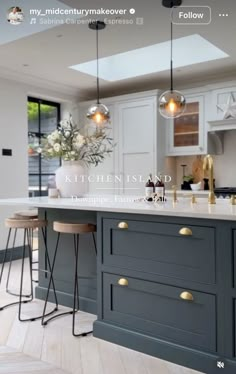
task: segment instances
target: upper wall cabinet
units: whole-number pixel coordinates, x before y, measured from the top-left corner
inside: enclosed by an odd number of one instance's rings
[[[145,181],[149,173],[155,174],[159,171],[163,173],[164,169],[165,145],[165,127],[164,120],[159,116],[158,107],[158,91],[151,91],[140,93],[109,98],[101,101],[108,106],[112,114],[111,123],[111,130],[116,146],[112,155],[102,164],[98,167],[90,169],[90,174],[96,175],[101,183],[90,184],[90,192],[99,193],[112,192],[130,195],[143,195]],[[85,113],[89,103],[82,103],[80,109],[80,123],[86,123],[85,117]]]
[[[206,153],[207,144],[205,124],[205,95],[203,94],[198,96],[186,95],[186,109],[184,113],[179,117],[172,120],[168,120],[166,125],[167,129],[167,137],[166,135],[167,143],[167,155],[173,156],[184,155],[202,154]]]

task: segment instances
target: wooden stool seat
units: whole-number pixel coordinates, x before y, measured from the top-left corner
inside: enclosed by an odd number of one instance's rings
[[[16,229],[26,229],[43,228],[47,226],[47,221],[43,220],[33,219],[25,219],[11,218],[7,218],[5,221],[5,225],[7,228]]]
[[[89,224],[70,222],[64,222],[54,221],[53,226],[54,231],[58,232],[58,233],[77,234],[91,233],[96,232],[96,225],[94,224]]]
[[[35,208],[34,210],[28,210],[16,212],[15,211],[14,218],[21,219],[37,219],[38,217],[38,212]]]

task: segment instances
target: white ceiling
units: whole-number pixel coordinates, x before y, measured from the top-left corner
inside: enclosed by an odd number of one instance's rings
[[[48,28],[42,25],[34,27],[23,26],[27,32],[20,31],[22,25],[16,26],[0,23],[0,44],[4,42],[0,47],[0,75],[26,81],[38,81],[56,84],[85,98],[94,98],[96,78],[92,76],[70,69],[69,66],[87,62],[95,58],[95,33],[88,29],[87,25],[62,25]],[[209,62],[200,63],[175,69],[174,75],[176,88],[186,86],[195,82],[202,83],[208,82],[225,77],[231,77],[236,79],[236,49],[234,39],[236,32],[235,18],[236,14],[236,1],[228,0],[183,0],[183,5],[209,5],[212,9],[212,21],[210,25],[192,26],[174,26],[174,37],[178,38],[194,34],[198,34],[228,54],[231,57]],[[81,0],[78,8],[96,8],[104,7],[135,8],[135,15],[129,15],[129,19],[143,18],[143,25],[123,25],[107,26],[105,30],[100,33],[100,56],[105,57],[167,41],[170,37],[170,19],[169,10],[161,6],[161,1],[145,0]],[[169,70],[114,82],[101,80],[101,86],[102,96],[114,95],[123,93],[156,88],[166,89],[169,85]],[[48,8],[57,6],[58,0],[31,0],[29,5],[33,8],[43,7],[42,3]],[[63,6],[78,7],[78,0],[63,0]],[[9,6],[0,4],[0,14],[4,14]],[[187,49],[182,58],[186,59],[186,54],[191,54],[191,48]],[[23,0],[21,0],[21,5],[24,11],[28,12],[29,6],[23,7]],[[219,17],[219,13],[229,13],[229,17]],[[12,1],[4,0],[4,4],[8,4],[12,5]]]

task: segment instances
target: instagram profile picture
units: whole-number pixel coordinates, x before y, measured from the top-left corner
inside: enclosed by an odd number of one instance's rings
[[[8,9],[7,17],[7,21],[12,25],[18,25],[22,23],[24,19],[24,15],[22,9],[18,6],[14,6]]]

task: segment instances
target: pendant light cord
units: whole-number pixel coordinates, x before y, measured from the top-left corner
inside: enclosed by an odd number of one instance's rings
[[[171,87],[171,91],[173,91],[173,24],[171,19],[171,57],[170,72]]]
[[[96,29],[96,41],[97,57],[96,55],[97,59],[97,104],[100,104],[100,96],[99,79],[99,47],[98,42],[99,44],[98,35],[99,31],[98,24],[97,22]]]

